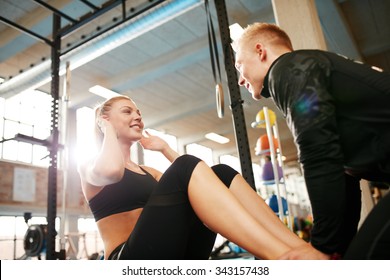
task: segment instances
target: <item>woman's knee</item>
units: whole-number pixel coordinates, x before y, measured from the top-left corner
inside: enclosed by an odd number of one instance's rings
[[[178,190],[187,192],[189,182],[193,172],[198,163],[202,161],[198,158],[191,155],[182,155],[176,159],[166,171],[160,180],[159,184],[166,185],[167,188],[174,188]]]
[[[225,164],[219,164],[211,167],[214,172],[221,181],[228,187],[230,187],[231,183],[236,175],[239,174],[236,170]]]

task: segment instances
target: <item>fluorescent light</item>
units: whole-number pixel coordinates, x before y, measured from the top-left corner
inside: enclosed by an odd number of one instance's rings
[[[90,92],[97,95],[102,97],[106,99],[108,99],[117,96],[121,96],[118,93],[103,87],[99,85],[96,85],[90,88],[89,89]]]
[[[213,141],[221,144],[225,144],[229,142],[230,140],[227,138],[218,134],[214,133],[209,133],[205,135],[206,138]]]
[[[230,34],[230,38],[233,40],[231,41],[236,41],[241,35],[243,32],[243,28],[237,23],[235,23],[229,26]]]

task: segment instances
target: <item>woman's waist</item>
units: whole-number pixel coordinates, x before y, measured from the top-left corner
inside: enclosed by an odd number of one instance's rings
[[[110,255],[112,251],[127,240],[132,232],[135,226],[142,211],[142,207],[134,210],[111,215],[104,218],[96,222],[99,230],[100,235],[103,241],[105,250],[105,259]]]

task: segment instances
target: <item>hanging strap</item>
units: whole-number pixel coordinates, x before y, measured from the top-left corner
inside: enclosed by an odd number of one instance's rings
[[[224,95],[222,85],[221,73],[219,59],[218,51],[213,23],[209,6],[209,1],[205,0],[205,7],[207,20],[208,36],[210,56],[211,60],[211,64],[214,80],[216,87],[216,97],[217,113],[219,118],[222,118],[224,115]]]

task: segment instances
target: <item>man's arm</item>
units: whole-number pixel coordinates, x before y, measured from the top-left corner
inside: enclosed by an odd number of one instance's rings
[[[299,156],[303,169],[307,188],[312,208],[314,220],[314,226],[311,234],[311,242],[314,247],[329,255],[344,249],[341,236],[346,210],[346,190],[343,165],[344,161],[338,133],[338,127],[334,102],[328,88],[330,77],[330,63],[323,57],[319,57],[312,53],[308,55],[303,52],[297,52],[297,55],[275,65],[270,78],[270,85],[273,97],[278,106],[285,114],[299,151]]]

